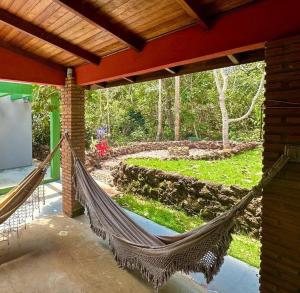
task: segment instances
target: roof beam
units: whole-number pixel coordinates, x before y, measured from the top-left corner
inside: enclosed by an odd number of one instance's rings
[[[0,21],[1,21],[11,26],[28,34],[38,38],[49,43],[50,44],[62,49],[87,61],[98,65],[100,61],[100,57],[84,49],[65,40],[60,37],[53,34],[15,15],[10,13],[4,9],[0,9]]]
[[[105,83],[100,83],[98,84],[94,84],[89,87],[89,90],[94,90],[105,89]]]
[[[154,72],[148,73],[141,75],[135,77],[135,83],[138,83],[147,81],[173,77],[177,75],[182,75],[189,74],[197,72],[201,72],[209,70],[231,66],[232,64],[228,57],[224,56],[216,59],[199,62],[191,64],[183,65],[175,74],[168,72],[165,70],[161,70]],[[260,49],[258,50],[252,51],[239,54],[238,57],[240,61],[240,64],[243,64],[260,61],[264,60],[264,49]],[[112,81],[106,83],[106,88],[123,85],[129,85],[122,79]]]
[[[123,77],[123,79],[131,83],[134,83],[135,79],[131,77]]]
[[[198,0],[176,0],[180,5],[186,12],[187,14],[196,19],[203,29],[207,29],[209,28],[208,21],[207,17],[206,17],[204,12]]]
[[[230,54],[227,56],[230,61],[235,65],[239,65],[240,63],[237,57],[235,56],[237,55],[231,54]]]
[[[75,68],[77,80],[79,84],[85,85],[99,82],[116,80],[126,76],[134,76],[168,68],[202,61],[256,49],[264,48],[265,42],[276,39],[295,34],[300,32],[300,25],[298,12],[300,8],[300,1],[296,0],[276,1],[268,0],[254,2],[253,4],[240,9],[232,13],[225,15],[216,21],[209,31],[204,31],[199,28],[198,24],[185,29],[171,33],[162,37],[149,41],[142,52],[138,53],[131,49],[128,49],[103,58],[100,66],[88,65],[79,66]],[[255,15],[255,20],[253,23],[253,15]]]
[[[48,59],[46,59],[38,55],[32,53],[23,49],[16,47],[9,43],[2,40],[0,40],[0,47],[5,48],[19,55],[26,57],[28,57],[39,62],[43,63],[48,66],[54,68],[61,70],[65,72],[67,71],[66,67],[62,65],[52,61]]]
[[[41,61],[22,54],[17,53],[17,52],[4,47],[0,47],[0,79],[2,80],[22,82],[31,83],[41,84],[56,85],[60,86],[64,85],[65,81],[66,72],[64,67],[54,66],[49,66],[45,60]]]
[[[174,70],[171,68],[165,68],[166,71],[172,74],[176,74],[176,70]]]
[[[181,66],[179,66],[175,67],[165,68],[166,71],[174,75],[178,73],[181,69]]]
[[[141,51],[145,45],[145,41],[141,37],[127,29],[121,25],[113,22],[111,18],[107,15],[101,12],[95,7],[91,4],[86,1],[80,0],[54,0],[58,3],[78,16],[84,18],[86,21],[99,28],[107,31],[117,38],[122,42],[126,44],[130,47],[136,50]]]

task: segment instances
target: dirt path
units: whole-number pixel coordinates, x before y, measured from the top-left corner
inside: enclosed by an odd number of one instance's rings
[[[146,151],[128,155],[125,155],[104,161],[102,164],[102,168],[101,169],[97,169],[91,172],[91,174],[95,179],[110,185],[113,186],[113,178],[111,174],[112,169],[115,167],[122,161],[128,158],[152,158],[165,159],[169,157],[168,151],[166,150],[156,150],[154,151]],[[190,155],[195,156],[197,156],[207,154],[211,152],[210,150],[198,149],[190,149]]]

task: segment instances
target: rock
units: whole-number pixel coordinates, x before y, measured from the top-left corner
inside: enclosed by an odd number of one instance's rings
[[[183,146],[179,147],[181,146],[176,146],[174,147],[170,147],[168,148],[168,152],[170,157],[182,157],[189,156],[189,147]]]

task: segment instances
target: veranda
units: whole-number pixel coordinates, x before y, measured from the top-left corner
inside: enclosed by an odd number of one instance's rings
[[[299,97],[300,93],[299,81],[300,23],[298,13],[300,6],[297,0],[277,1],[268,0],[256,1],[224,1],[200,2],[183,0],[169,1],[82,1],[50,0],[40,2],[20,0],[16,1],[8,0],[0,3],[1,36],[0,47],[0,80],[55,85],[62,88],[62,132],[68,131],[71,142],[79,158],[84,161],[84,92],[89,87],[107,87],[167,77],[261,60],[266,62],[266,85],[264,151],[264,165],[265,171],[283,153],[286,145],[298,145],[300,141]],[[20,286],[37,291],[48,288],[49,293],[58,283],[64,292],[74,292],[75,288],[80,292],[99,292],[100,288],[105,292],[132,292],[131,287],[140,292],[150,290],[139,282],[138,277],[129,279],[117,271],[118,267],[107,269],[110,261],[108,255],[103,255],[103,261],[91,262],[97,256],[96,241],[88,232],[78,228],[82,224],[76,219],[70,219],[83,213],[83,208],[74,200],[75,192],[72,182],[73,166],[70,152],[64,142],[62,149],[62,193],[64,217],[46,219],[37,229],[40,237],[26,243],[19,249],[13,246],[14,253],[0,256],[10,269],[6,271],[9,279],[13,280],[13,267],[21,264],[24,259],[30,264]],[[260,274],[260,292],[297,292],[300,287],[299,221],[300,217],[299,176],[300,171],[298,162],[291,162],[264,191],[262,205],[263,212],[262,227],[262,260]],[[59,268],[60,258],[68,265],[63,275],[52,271],[50,279],[46,274],[46,268]],[[1,283],[3,292],[13,292],[14,286],[13,281]],[[91,265],[79,275],[74,273],[74,264],[83,269],[89,260]],[[33,271],[40,271],[38,280],[33,280]],[[52,253],[53,258],[42,261],[44,256]],[[75,248],[71,254],[67,254],[68,246]],[[64,237],[66,229],[73,238]],[[93,279],[90,273],[94,270],[98,272]],[[38,261],[38,268],[34,264],[34,260]],[[55,238],[58,233],[61,238]]]

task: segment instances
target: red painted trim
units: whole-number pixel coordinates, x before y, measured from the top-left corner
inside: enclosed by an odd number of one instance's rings
[[[3,80],[24,82],[40,84],[60,85],[64,85],[65,77],[65,72],[64,70],[52,67],[46,64],[25,56],[20,55],[5,48],[0,47],[0,79]]]
[[[132,76],[174,66],[191,63],[240,52],[254,48],[261,48],[266,41],[276,39],[290,35],[300,33],[300,20],[299,16],[300,6],[300,0],[261,0],[253,4],[234,12],[221,17],[209,30],[204,31],[197,25],[165,36],[148,42],[143,51],[139,52],[129,49],[103,58],[99,66],[90,64],[80,66],[76,69],[77,83],[85,85],[118,79],[127,76]]]

